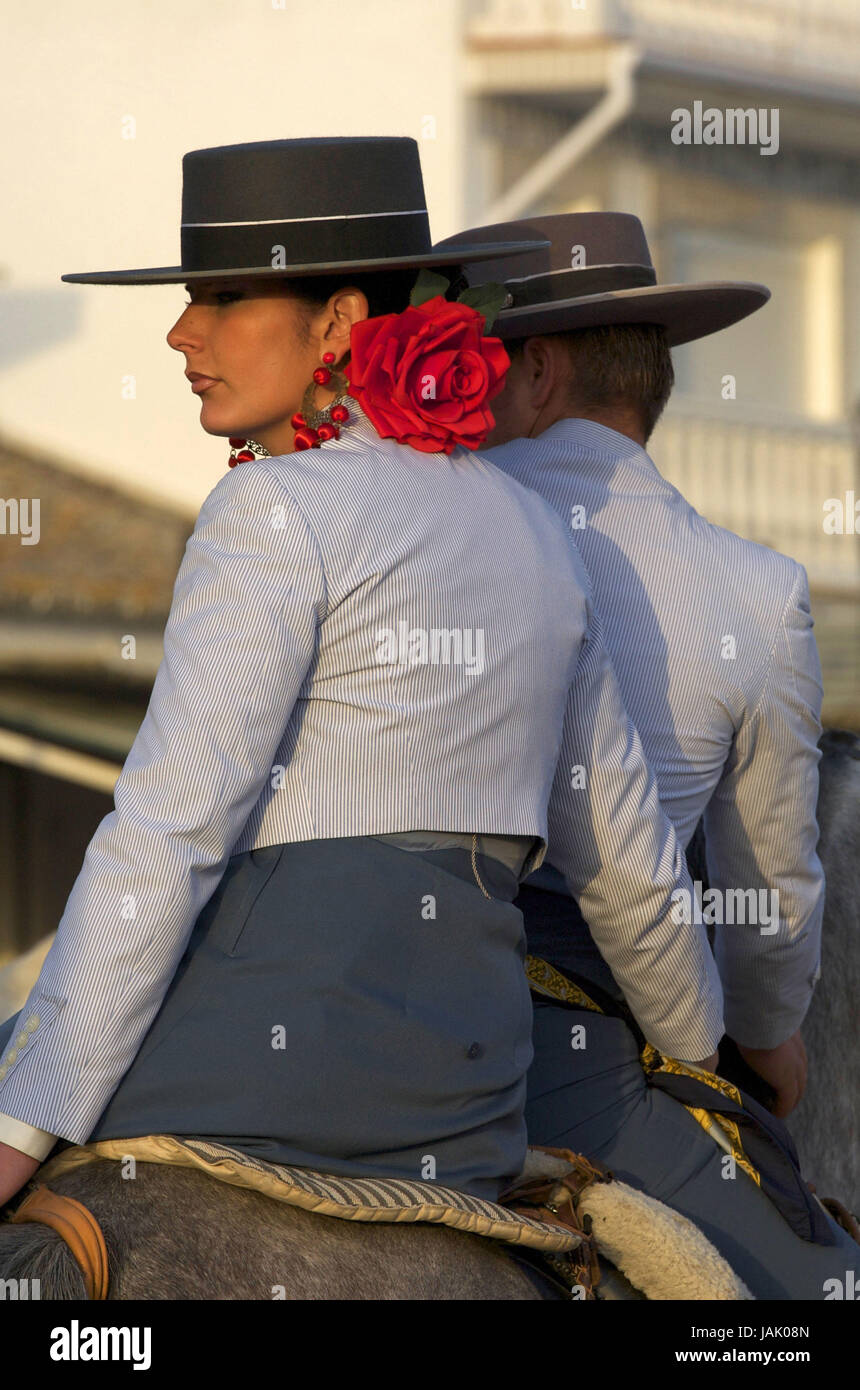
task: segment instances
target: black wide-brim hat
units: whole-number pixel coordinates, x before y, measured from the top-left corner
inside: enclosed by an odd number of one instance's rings
[[[187,153],[182,160],[181,265],[175,266],[63,274],[63,282],[101,284],[170,284],[209,278],[266,275],[305,276],[454,265],[497,259],[537,248],[545,239],[460,241],[455,250],[436,251],[432,246],[417,142],[409,137],[335,137],[267,141],[208,148]]]
[[[482,264],[470,264],[467,277],[476,283],[486,278],[503,281],[513,301],[496,318],[492,332],[504,340],[597,326],[650,323],[664,326],[669,346],[677,346],[720,331],[760,309],[771,297],[767,286],[749,282],[704,282],[689,284],[658,284],[642,223],[633,215],[615,212],[548,215],[474,228],[439,242],[439,249],[471,244],[476,240],[502,243],[519,238],[541,238],[549,245],[525,254],[515,254],[493,262],[491,278]]]

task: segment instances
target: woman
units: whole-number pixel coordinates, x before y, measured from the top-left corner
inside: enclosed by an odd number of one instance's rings
[[[589,604],[565,529],[546,504],[468,451],[484,439],[508,360],[473,307],[444,300],[445,279],[420,279],[412,309],[405,300],[419,269],[488,255],[485,245],[438,256],[431,249],[416,145],[409,139],[269,141],[193,152],[184,158],[182,266],[62,277],[86,283],[186,283],[192,298],[167,338],[184,359],[206,432],[231,438],[234,464],[205,500],[180,568],[150,706],[115,789],[115,808],[96,830],[41,974],[22,1012],[0,1031],[0,1202],[13,1194],[55,1142],[166,1132],[212,1137],[272,1160],[344,1173],[432,1178],[488,1198],[519,1172],[526,1149],[523,1108],[531,1023],[521,916],[512,905],[519,877],[542,861],[556,759],[575,760],[570,691],[574,672],[584,717],[600,728],[607,767],[598,817],[561,791],[554,812],[566,820],[571,880],[602,919],[625,907],[652,950],[672,951],[678,928],[663,931],[682,861],[590,624]],[[688,990],[693,1056],[711,1051],[722,1026],[692,971]],[[558,576],[552,593],[540,588],[538,552]],[[659,1043],[663,999],[644,1008]],[[620,816],[633,827],[611,856]]]

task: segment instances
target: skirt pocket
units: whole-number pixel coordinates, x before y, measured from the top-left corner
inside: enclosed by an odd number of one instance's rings
[[[228,956],[237,956],[244,932],[258,900],[278,867],[285,851],[285,844],[278,844],[248,851],[246,869],[247,876],[239,900],[233,910],[229,904],[224,905],[219,913],[219,936],[223,939],[216,943]]]

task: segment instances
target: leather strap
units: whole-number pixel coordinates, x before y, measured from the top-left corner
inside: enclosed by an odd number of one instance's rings
[[[580,1219],[577,1204],[583,1193],[593,1183],[614,1182],[613,1174],[601,1165],[569,1150],[542,1146],[529,1146],[532,1150],[562,1159],[569,1165],[567,1171],[559,1177],[539,1177],[517,1181],[500,1195],[499,1202],[516,1213],[553,1225],[566,1226],[580,1237],[581,1243],[578,1250],[565,1252],[562,1260],[548,1260],[560,1272],[564,1269],[568,1289],[575,1284],[585,1290],[586,1299],[592,1300],[601,1277],[597,1245],[591,1234],[590,1218]]]
[[[10,1219],[10,1224],[40,1223],[51,1227],[66,1243],[80,1268],[86,1284],[88,1298],[92,1301],[106,1301],[108,1289],[108,1257],[103,1233],[96,1219],[86,1206],[74,1199],[55,1193],[46,1186],[40,1185],[26,1197]]]

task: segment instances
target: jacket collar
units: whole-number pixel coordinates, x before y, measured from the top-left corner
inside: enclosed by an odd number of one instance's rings
[[[597,481],[612,494],[648,494],[658,491],[672,494],[676,491],[662,475],[645,449],[629,437],[593,420],[576,417],[566,417],[557,421],[534,439],[518,438],[483,452],[488,461],[501,469],[513,471],[522,483],[541,491],[541,474],[556,473],[560,466],[573,477]]]
[[[537,437],[543,441],[564,439],[598,457],[614,461],[627,460],[644,462],[651,467],[656,468],[645,449],[628,436],[591,419],[576,417],[563,417]]]

